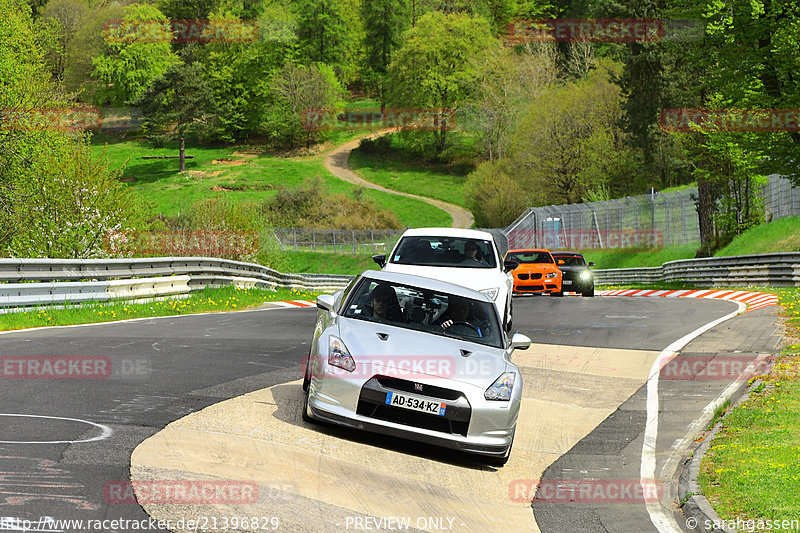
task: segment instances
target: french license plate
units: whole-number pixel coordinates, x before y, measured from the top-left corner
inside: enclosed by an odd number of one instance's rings
[[[389,391],[385,401],[386,405],[393,406],[426,413],[433,414],[440,416],[444,416],[446,408],[446,402],[434,401]]]
[[[570,285],[572,284],[572,280],[563,280],[562,283],[564,285]]]

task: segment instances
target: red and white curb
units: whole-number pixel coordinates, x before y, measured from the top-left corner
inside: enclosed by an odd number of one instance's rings
[[[596,294],[602,296],[660,297],[671,298],[700,298],[730,300],[744,302],[748,307],[747,312],[778,305],[779,300],[777,296],[772,294],[748,291],[710,289],[702,290],[651,290],[619,289],[617,290],[599,290]]]
[[[284,307],[292,308],[293,307],[316,307],[316,302],[305,300],[288,300],[290,301],[285,301],[271,302],[279,306]]]

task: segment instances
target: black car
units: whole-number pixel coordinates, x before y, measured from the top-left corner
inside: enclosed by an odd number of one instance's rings
[[[581,253],[569,251],[556,251],[551,253],[562,273],[562,292],[580,292],[583,296],[594,297],[594,282],[592,274],[588,267],[594,266],[593,261],[587,264]]]

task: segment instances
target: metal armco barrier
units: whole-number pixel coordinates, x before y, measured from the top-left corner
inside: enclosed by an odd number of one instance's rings
[[[679,281],[691,283],[701,287],[771,286],[778,287],[800,286],[800,252],[765,254],[681,260],[664,263],[661,267],[599,270],[593,271],[596,284],[606,285]]]
[[[0,259],[0,308],[18,307],[22,308],[39,305],[77,303],[115,299],[139,299],[184,294],[207,287],[217,287],[234,284],[243,287],[273,288],[277,287],[327,291],[342,289],[354,277],[343,275],[307,274],[285,274],[260,265],[214,258],[191,257],[164,258],[108,259],[73,260],[69,259]]]

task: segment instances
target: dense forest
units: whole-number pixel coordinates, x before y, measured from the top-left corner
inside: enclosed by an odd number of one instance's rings
[[[623,4],[612,1],[461,0],[169,0],[145,2],[94,0],[0,0],[0,171],[0,247],[5,255],[90,256],[108,233],[148,223],[139,201],[117,181],[118,172],[89,153],[90,136],[75,128],[38,128],[35,111],[94,106],[136,124],[136,133],[156,143],[179,139],[211,143],[256,143],[283,150],[324,141],[328,131],[307,127],[308,109],[343,111],[355,95],[372,98],[382,108],[445,110],[451,118],[431,128],[402,130],[393,144],[423,160],[446,162],[468,160],[474,168],[465,187],[478,226],[503,227],[529,206],[609,199],[696,182],[704,253],[724,245],[735,235],[764,220],[756,189],[766,175],[777,172],[797,181],[795,154],[799,137],[797,124],[758,131],[721,127],[710,121],[676,129],[664,126],[664,109],[770,110],[800,108],[800,7],[787,0],[634,0]],[[657,30],[642,36],[601,30],[553,38],[553,20],[639,20]]]

